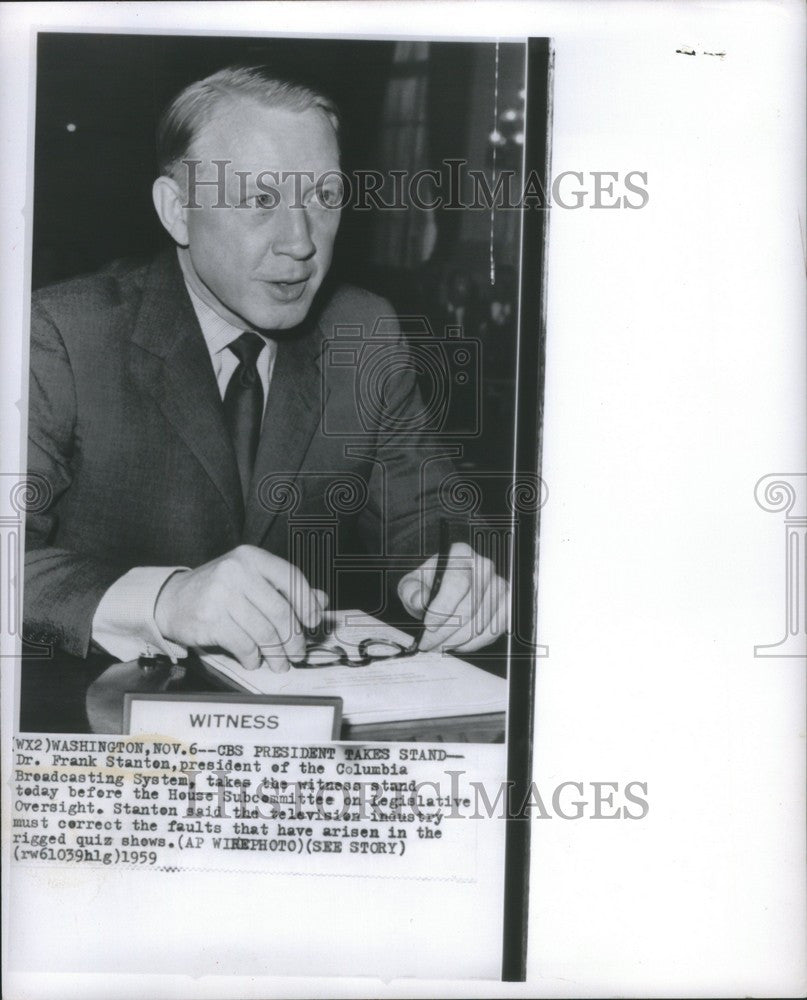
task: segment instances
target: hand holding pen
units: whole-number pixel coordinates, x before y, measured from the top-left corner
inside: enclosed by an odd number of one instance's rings
[[[428,644],[427,619],[433,603],[440,592],[445,572],[449,562],[451,546],[449,528],[447,519],[441,519],[439,527],[439,538],[438,543],[439,547],[433,574],[425,604],[425,611],[423,619],[418,635],[418,648],[422,650],[433,648]]]
[[[438,552],[432,555],[417,569],[403,577],[398,586],[398,594],[408,613],[423,620],[418,644],[421,651],[440,649],[469,652],[486,646],[506,630],[509,612],[510,594],[506,581],[497,575],[492,561],[476,553],[466,542],[450,543],[450,523],[441,519]]]

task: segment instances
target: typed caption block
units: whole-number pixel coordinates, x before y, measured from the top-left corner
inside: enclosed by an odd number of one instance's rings
[[[15,861],[26,865],[111,866],[173,870],[221,870],[474,880],[480,854],[489,838],[503,835],[504,750],[500,746],[404,744],[216,744],[141,737],[16,737],[14,741],[12,851]]]

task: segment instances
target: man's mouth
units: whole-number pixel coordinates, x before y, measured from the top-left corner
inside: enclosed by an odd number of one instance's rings
[[[290,302],[299,299],[303,294],[307,286],[309,278],[305,278],[295,281],[266,281],[274,297],[283,301]]]

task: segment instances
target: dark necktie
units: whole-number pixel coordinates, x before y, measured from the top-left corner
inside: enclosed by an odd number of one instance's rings
[[[256,365],[257,358],[265,345],[264,340],[254,332],[246,331],[228,346],[240,362],[229,380],[223,401],[225,420],[232,438],[244,497],[246,497],[252,474],[261,428],[264,403],[263,389]]]

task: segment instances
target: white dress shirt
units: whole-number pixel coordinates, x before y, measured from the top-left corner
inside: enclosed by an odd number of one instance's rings
[[[158,630],[154,617],[157,598],[166,581],[177,572],[188,571],[186,567],[135,567],[118,579],[104,594],[93,618],[92,638],[95,643],[122,661],[134,660],[148,649],[169,655],[173,660],[186,655],[187,649],[165,639]],[[227,347],[243,333],[245,329],[233,326],[202,301],[186,282],[187,288],[208,349],[222,400],[230,379],[238,364],[238,359]],[[276,355],[276,342],[266,339],[266,346],[258,355],[256,366],[264,392],[264,407],[267,399]]]

